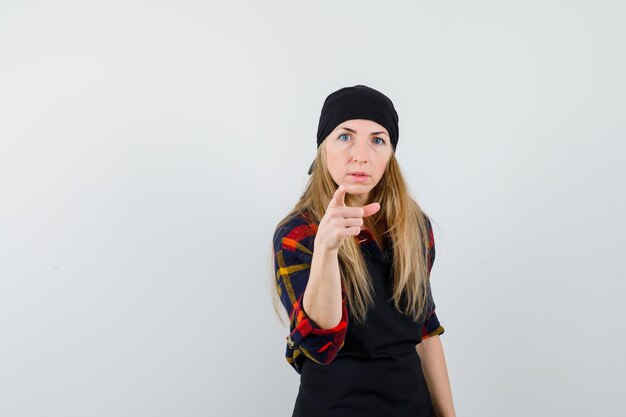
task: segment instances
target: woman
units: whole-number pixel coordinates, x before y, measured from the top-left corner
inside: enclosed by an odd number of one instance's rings
[[[398,115],[390,99],[380,92],[363,85],[343,88],[329,95],[323,105],[317,132],[317,155],[309,171],[311,178],[295,208],[278,224],[273,238],[275,307],[279,312],[281,302],[290,319],[290,333],[287,337],[286,360],[300,375],[300,385],[292,416],[369,416],[384,417],[455,416],[445,359],[439,336],[445,331],[437,319],[429,278],[435,255],[434,238],[430,221],[411,196],[395,157],[398,135]]]

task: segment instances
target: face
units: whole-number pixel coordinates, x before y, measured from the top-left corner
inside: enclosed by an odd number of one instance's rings
[[[340,123],[335,129],[325,140],[326,163],[331,176],[337,185],[344,183],[348,193],[356,197],[362,206],[369,203],[370,192],[378,183],[382,177],[393,151],[389,134],[383,126],[373,121],[364,119],[354,119]],[[360,172],[365,175],[355,175]]]

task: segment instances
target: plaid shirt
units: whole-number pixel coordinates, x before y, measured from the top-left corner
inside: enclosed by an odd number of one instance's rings
[[[288,363],[300,374],[305,357],[319,364],[328,364],[332,362],[344,344],[348,323],[348,313],[344,286],[342,282],[342,316],[339,324],[332,328],[326,329],[321,328],[309,317],[303,308],[302,298],[308,281],[312,260],[315,236],[317,232],[317,224],[298,214],[275,231],[273,239],[273,250],[276,278],[281,301],[288,313],[290,320],[290,334],[286,337],[287,343],[285,356]],[[422,341],[432,336],[442,334],[445,330],[439,323],[435,310],[435,305],[431,298],[431,309],[422,325],[421,336]],[[432,269],[435,257],[434,237],[429,219],[428,222],[430,241],[428,252],[428,271]],[[353,237],[360,243],[358,236]]]

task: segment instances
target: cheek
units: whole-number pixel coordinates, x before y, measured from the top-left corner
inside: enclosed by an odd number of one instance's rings
[[[339,153],[334,152],[330,152],[326,154],[327,165],[328,165],[330,169],[337,169],[337,168],[342,162],[341,154]]]
[[[381,179],[384,174],[387,166],[387,159],[381,159],[377,165],[376,168],[376,175],[377,179]]]

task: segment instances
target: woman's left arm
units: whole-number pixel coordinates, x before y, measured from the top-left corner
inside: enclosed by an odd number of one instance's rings
[[[415,346],[421,362],[423,372],[435,411],[436,417],[456,417],[453,403],[450,383],[442,344],[439,335],[434,335],[423,340]]]

